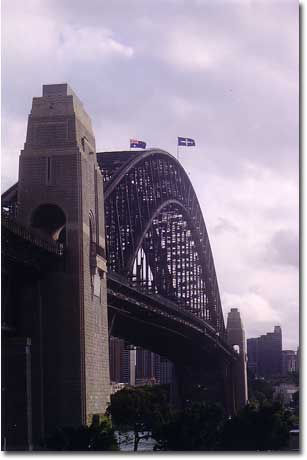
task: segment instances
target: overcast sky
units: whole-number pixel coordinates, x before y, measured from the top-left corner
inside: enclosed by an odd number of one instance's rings
[[[92,119],[98,151],[129,148],[129,138],[136,138],[147,142],[148,147],[159,147],[176,155],[176,136],[192,137],[197,147],[181,148],[180,159],[194,186],[203,211],[213,252],[225,317],[232,306],[240,309],[247,337],[253,337],[273,330],[274,325],[282,325],[284,349],[296,349],[299,342],[299,291],[298,287],[299,267],[298,237],[299,229],[299,172],[298,1],[293,1],[144,0],[73,0],[2,0],[2,191],[17,181],[19,152],[25,140],[27,120],[33,96],[40,96],[42,84],[68,82],[83,102]]]

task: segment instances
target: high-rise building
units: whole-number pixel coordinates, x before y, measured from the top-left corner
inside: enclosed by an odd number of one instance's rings
[[[173,363],[168,360],[164,358],[160,357],[160,384],[171,384],[173,380]]]
[[[136,347],[132,346],[134,347],[130,347],[129,352],[129,362],[130,366],[129,367],[130,371],[130,375],[129,380],[130,385],[135,386],[136,382]]]
[[[267,377],[275,375],[280,375],[282,371],[282,334],[280,326],[274,326],[274,332],[270,332],[260,337],[259,346],[259,372],[263,377]]]
[[[168,360],[162,357],[157,354],[137,346],[136,353],[136,384],[140,385],[145,384],[169,384],[172,382],[173,370],[173,364]]]
[[[273,332],[270,332],[257,338],[252,338],[247,340],[248,364],[249,369],[253,372],[256,377],[262,377],[267,378],[282,374],[282,332],[280,326],[275,326]]]
[[[158,369],[157,362],[157,355],[149,350],[146,350],[140,347],[136,347],[136,384],[157,383],[160,376],[156,374]]]
[[[297,347],[296,360],[296,369],[298,373],[300,369],[300,349],[301,348]]]
[[[247,339],[247,347],[248,363],[247,361],[249,371],[255,376],[259,375],[258,374],[258,345],[259,341],[258,338],[250,338],[252,339]]]
[[[109,353],[110,357],[109,356],[110,364],[110,381],[113,382],[121,382],[121,359],[122,343],[123,341],[116,337],[110,337]]]
[[[125,383],[134,386],[134,385],[153,384],[168,384],[172,382],[172,363],[168,360],[151,351],[128,344],[125,340],[111,336],[110,339],[110,380],[114,383]]]
[[[110,378],[111,382],[125,383],[131,385],[135,385],[135,348],[125,342],[125,340],[115,337],[110,337]]]
[[[288,373],[292,373],[297,371],[297,356],[294,350],[283,350],[282,353],[282,373],[283,375],[287,375]]]

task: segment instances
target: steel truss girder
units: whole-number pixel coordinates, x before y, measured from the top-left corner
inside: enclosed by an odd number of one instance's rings
[[[209,322],[221,336],[225,336],[225,329],[218,286],[211,249],[201,209],[191,182],[178,161],[169,153],[156,149],[142,152],[112,152],[98,153],[97,158],[104,175],[107,254],[109,271],[123,275],[141,289],[145,289],[176,301],[180,307]],[[17,183],[2,196],[2,205],[7,207],[6,211],[13,215],[17,204]],[[137,254],[142,251],[140,265],[136,268]]]
[[[190,180],[178,161],[171,155],[161,150],[156,149],[143,152],[117,152],[97,154],[97,158],[105,178],[105,204],[108,269],[129,279],[134,286],[176,301],[178,306],[209,322],[220,336],[225,336],[225,328],[214,264],[208,236],[200,205]]]

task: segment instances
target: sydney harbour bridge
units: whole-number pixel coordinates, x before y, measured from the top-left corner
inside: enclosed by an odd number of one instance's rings
[[[3,340],[2,361],[4,394],[2,416],[3,437],[6,448],[32,448],[58,425],[87,423],[92,415],[103,413],[109,398],[108,339],[111,334],[164,356],[174,363],[176,386],[179,400],[186,382],[207,384],[209,397],[222,402],[229,413],[233,413],[247,401],[244,377],[244,349],[240,331],[226,331],[213,257],[201,208],[191,182],[181,164],[170,154],[162,150],[95,152],[95,142],[90,120],[78,98],[67,85],[45,85],[42,97],[33,99],[25,146],[20,155],[19,182],[2,195],[2,334]],[[241,355],[234,352],[233,345],[241,346]]]

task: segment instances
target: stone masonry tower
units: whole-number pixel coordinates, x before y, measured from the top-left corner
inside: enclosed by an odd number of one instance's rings
[[[78,98],[67,84],[43,85],[43,96],[33,98],[32,110],[29,116],[26,142],[20,156],[18,195],[18,220],[27,227],[34,227],[39,232],[64,244],[64,262],[60,268],[48,273],[41,281],[42,329],[39,348],[42,355],[40,378],[43,388],[41,413],[45,432],[51,432],[56,425],[80,425],[88,422],[93,414],[104,414],[109,397],[109,364],[104,214],[103,179],[96,160],[95,141],[90,119]]]
[[[238,352],[239,357],[238,361],[234,365],[234,375],[236,410],[243,408],[247,403],[248,398],[247,381],[247,360],[246,347],[245,334],[240,314],[237,308],[231,308],[227,318],[227,343]]]

